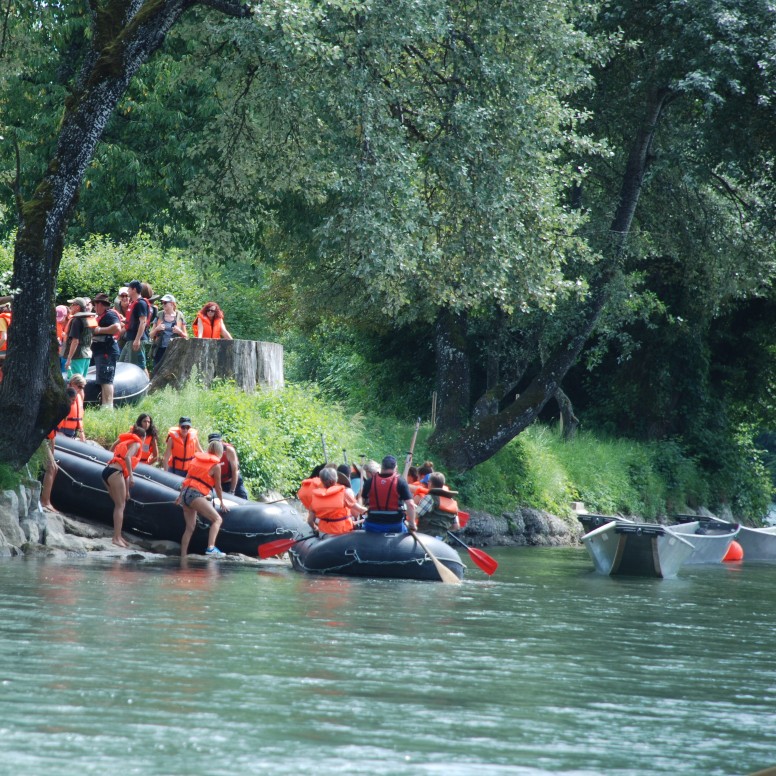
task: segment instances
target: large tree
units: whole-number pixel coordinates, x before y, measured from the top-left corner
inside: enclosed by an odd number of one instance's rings
[[[69,83],[52,157],[32,193],[22,190],[20,174],[16,178],[15,189],[18,224],[14,256],[14,317],[0,393],[0,460],[18,466],[28,460],[45,435],[67,411],[67,404],[52,335],[54,291],[66,230],[77,201],[84,174],[109,121],[135,73],[162,44],[168,32],[187,10],[200,4],[230,15],[247,18],[252,14],[248,5],[226,0],[91,0],[88,5],[89,23],[89,44],[80,67]],[[33,2],[8,6],[4,26],[3,54],[47,32],[36,20],[36,11],[50,12],[50,4]],[[28,37],[20,37],[26,21]],[[19,40],[12,40],[15,30],[21,31]],[[51,36],[50,45],[56,45],[56,36]]]

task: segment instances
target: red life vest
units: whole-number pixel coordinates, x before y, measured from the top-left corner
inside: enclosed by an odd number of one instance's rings
[[[297,497],[302,503],[307,510],[311,509],[312,499],[312,490],[322,485],[320,478],[316,477],[304,479],[297,494]]]
[[[350,510],[345,504],[345,486],[341,484],[336,484],[328,488],[321,486],[313,488],[311,492],[311,510],[319,521],[319,530],[328,534],[340,534],[349,532],[353,530],[353,524],[350,518]]]
[[[56,430],[65,432],[69,431],[76,432],[83,429],[83,399],[78,392],[71,402],[69,413],[67,417],[61,421]]]
[[[368,496],[370,511],[373,510],[384,512],[399,512],[401,506],[398,494],[398,489],[399,475],[395,473],[389,477],[383,477],[380,473],[373,475]]]
[[[218,456],[204,452],[198,452],[194,454],[188,469],[187,475],[183,482],[182,487],[190,487],[206,496],[215,485],[215,479],[211,471],[215,465],[219,463],[220,459]]]
[[[168,432],[168,440],[172,439],[172,446],[170,464],[172,468],[181,471],[188,472],[190,464],[193,459],[197,444],[197,432],[194,428],[190,428],[184,441],[180,427],[171,427]]]
[[[129,471],[126,464],[125,458],[128,450],[133,444],[137,443],[139,448],[142,443],[142,439],[133,433],[126,433],[119,436],[119,440],[113,451],[113,458],[108,462],[108,466],[116,463],[120,464],[125,479],[129,477]],[[133,470],[136,465],[139,457],[137,453],[131,457],[131,463]]]
[[[221,472],[221,480],[222,484],[231,483],[233,474],[230,462],[227,457],[227,449],[230,448],[234,449],[233,446],[228,443],[222,441],[224,452],[220,460]]]
[[[200,312],[192,325],[192,329],[196,338],[216,339],[221,339],[221,318],[214,318],[212,325],[207,316],[203,316]],[[200,335],[200,329],[202,333]]]

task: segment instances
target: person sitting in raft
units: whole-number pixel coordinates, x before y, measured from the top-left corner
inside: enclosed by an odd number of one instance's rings
[[[460,526],[458,519],[458,506],[456,501],[453,497],[458,493],[450,490],[445,483],[445,476],[440,472],[433,472],[429,478],[429,486],[428,494],[423,497],[417,507],[418,531],[440,538],[444,538],[448,530],[458,530]]]
[[[137,428],[130,433],[120,435],[118,440],[113,449],[113,457],[102,471],[102,476],[114,504],[113,517],[114,530],[112,543],[121,547],[130,547],[122,535],[123,520],[125,504],[129,496],[129,492],[134,484],[133,469],[136,463],[136,459],[146,434],[144,430]],[[117,477],[116,473],[121,473],[122,477]]]
[[[180,417],[178,426],[169,429],[166,441],[166,447],[163,459],[163,468],[180,476],[185,476],[196,452],[203,452],[198,436],[197,430],[193,428],[190,417]]]
[[[363,530],[379,533],[403,533],[417,531],[415,516],[415,505],[407,483],[396,471],[397,461],[393,455],[384,456],[380,472],[364,483],[363,496],[368,508],[368,513],[363,524]]]
[[[233,340],[233,338],[226,328],[224,320],[224,314],[216,302],[208,302],[201,309],[192,325],[193,334],[197,338]]]
[[[220,440],[213,440],[208,445],[207,452],[198,452],[194,454],[187,475],[182,484],[181,491],[175,503],[182,506],[185,520],[185,528],[181,541],[181,557],[185,558],[188,553],[188,547],[196,525],[196,515],[200,515],[211,523],[205,555],[209,557],[225,557],[224,553],[214,545],[222,523],[222,517],[212,504],[207,499],[213,488],[220,503],[220,510],[225,513],[229,511],[228,505],[224,502],[221,481],[221,469],[220,464],[224,449]]]
[[[371,459],[365,463],[362,469],[363,478],[358,496],[359,503],[366,504],[363,491],[364,489],[364,484],[374,476],[380,472],[380,464]]]
[[[224,440],[219,432],[213,432],[208,437],[208,442],[216,441],[220,441],[224,447],[224,451],[221,460],[221,480],[224,491],[228,493],[232,493],[240,498],[249,499],[241,474],[238,457],[234,446]]]
[[[354,528],[352,515],[360,515],[367,511],[364,507],[358,505],[351,489],[344,484],[346,480],[349,486],[349,478],[330,467],[324,467],[319,473],[320,485],[312,489],[307,521],[311,528],[325,534],[335,535],[351,532]]]
[[[325,468],[326,464],[320,464],[313,469],[309,477],[303,480],[297,493],[297,497],[306,510],[310,510],[312,502],[312,490],[321,486],[321,481],[319,475],[322,469]]]

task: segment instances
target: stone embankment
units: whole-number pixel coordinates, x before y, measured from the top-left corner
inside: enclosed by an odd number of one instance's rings
[[[39,502],[41,484],[33,480],[26,480],[14,490],[0,491],[0,557],[30,554],[53,556],[75,556],[98,552],[116,556],[144,557],[149,559],[179,554],[179,545],[173,542],[133,538],[133,546],[128,550],[114,546],[111,541],[111,531],[109,527],[41,509]],[[523,508],[498,516],[473,510],[469,523],[461,535],[466,542],[474,546],[565,546],[577,544],[582,533],[578,521],[567,521],[535,509]]]

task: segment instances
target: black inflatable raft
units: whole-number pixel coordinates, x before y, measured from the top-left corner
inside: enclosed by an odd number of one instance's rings
[[[145,372],[133,363],[119,362],[116,366],[114,382],[114,404],[119,405],[136,403],[147,393],[150,383],[149,379]],[[84,391],[85,404],[99,404],[101,400],[101,386],[96,383],[96,374],[95,367],[91,366],[87,372],[86,377],[87,382]]]
[[[52,495],[52,502],[59,510],[112,525],[113,504],[100,473],[113,454],[99,446],[82,442],[57,434],[55,457],[60,468],[55,480]],[[135,472],[135,482],[125,509],[124,530],[149,537],[179,542],[185,527],[182,509],[174,504],[183,478],[140,463]],[[299,537],[307,533],[308,528],[295,509],[286,503],[266,504],[245,500],[230,494],[227,500],[231,510],[223,516],[223,523],[216,543],[223,552],[236,552],[256,557],[259,544],[278,539]],[[190,545],[191,552],[202,552],[206,548],[209,522],[199,518]]]
[[[294,568],[311,573],[345,575],[351,576],[439,581],[439,573],[426,552],[410,534],[380,534],[356,530],[346,534],[307,539],[292,546],[288,551]],[[459,579],[463,578],[465,567],[459,555],[452,547],[433,537],[423,535],[423,541],[438,560],[454,573]]]

